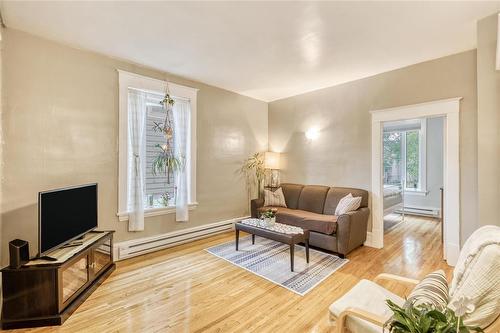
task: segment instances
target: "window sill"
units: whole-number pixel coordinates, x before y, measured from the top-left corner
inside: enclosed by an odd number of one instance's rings
[[[176,210],[176,206],[168,206],[170,207],[153,208],[149,208],[144,210],[144,218],[151,217],[171,214],[175,214]],[[129,217],[129,213],[127,212],[123,212],[121,213],[117,213],[117,215],[119,219],[119,221],[128,221]],[[198,204],[197,202],[188,205],[188,209],[191,211],[196,209]]]
[[[415,189],[405,189],[404,192],[406,194],[421,196],[426,196],[429,192],[425,190]]]

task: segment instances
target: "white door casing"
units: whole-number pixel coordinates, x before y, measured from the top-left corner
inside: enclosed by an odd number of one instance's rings
[[[460,176],[459,153],[459,121],[460,101],[462,97],[453,98],[399,107],[370,111],[372,120],[372,231],[368,233],[366,245],[378,248],[383,248],[383,205],[382,158],[382,127],[384,122],[430,117],[444,116],[444,188],[445,192],[444,199],[444,255],[448,265],[454,265],[457,261],[460,249]]]

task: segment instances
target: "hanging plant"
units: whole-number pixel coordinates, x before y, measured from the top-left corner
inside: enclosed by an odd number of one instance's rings
[[[175,102],[168,91],[168,85],[167,87],[167,91],[163,99],[160,103],[164,108],[166,112],[164,123],[154,122],[153,129],[156,132],[160,132],[165,136],[166,143],[163,145],[158,144],[154,146],[160,150],[158,154],[152,162],[152,170],[153,174],[164,173],[167,177],[167,183],[170,184],[170,178],[171,174],[184,168],[183,158],[176,156],[173,152],[173,122],[171,118],[172,108]]]
[[[153,128],[154,131],[163,133],[167,141],[167,144],[169,144],[169,142],[172,138],[173,140],[173,129],[171,125],[169,125],[165,126],[165,123],[153,122],[154,123]],[[165,122],[170,121],[166,119]]]
[[[171,96],[168,91],[168,87],[167,86],[167,91],[162,101],[160,101],[160,104],[165,107],[166,106],[167,108],[173,106],[175,102],[173,98]]]
[[[170,193],[168,192],[166,192],[162,194],[160,198],[163,205],[165,206],[169,206],[170,202],[170,201],[172,198]]]
[[[170,147],[172,143],[173,135],[173,123],[171,118],[171,114],[172,108],[175,103],[175,101],[171,95],[170,96],[167,85],[167,91],[163,99],[159,103],[163,106],[166,111],[165,119],[163,123],[154,122],[153,129],[157,132],[162,132],[165,137],[167,142],[166,144]]]
[[[164,173],[167,177],[167,183],[170,184],[170,177],[173,172],[177,171],[182,170],[184,166],[183,159],[174,155],[170,149],[165,145],[164,146],[158,144],[154,146],[160,149],[159,154],[155,158],[152,163],[152,170],[154,175],[160,174]]]

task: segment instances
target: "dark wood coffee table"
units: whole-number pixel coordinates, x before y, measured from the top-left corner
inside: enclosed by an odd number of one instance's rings
[[[235,225],[236,240],[235,243],[236,247],[236,251],[238,251],[239,243],[239,234],[240,230],[252,234],[252,244],[255,244],[255,235],[290,245],[290,249],[291,271],[294,271],[294,256],[295,244],[300,243],[305,243],[306,259],[307,263],[309,263],[309,231],[305,229],[302,229],[304,233],[290,234],[276,231],[256,226],[245,224],[240,222],[236,222]]]

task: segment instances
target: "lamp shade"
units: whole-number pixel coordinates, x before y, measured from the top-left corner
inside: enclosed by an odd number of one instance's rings
[[[279,166],[280,158],[280,154],[276,152],[265,152],[265,156],[264,167],[267,169],[273,169],[275,170],[280,169],[280,164]]]

